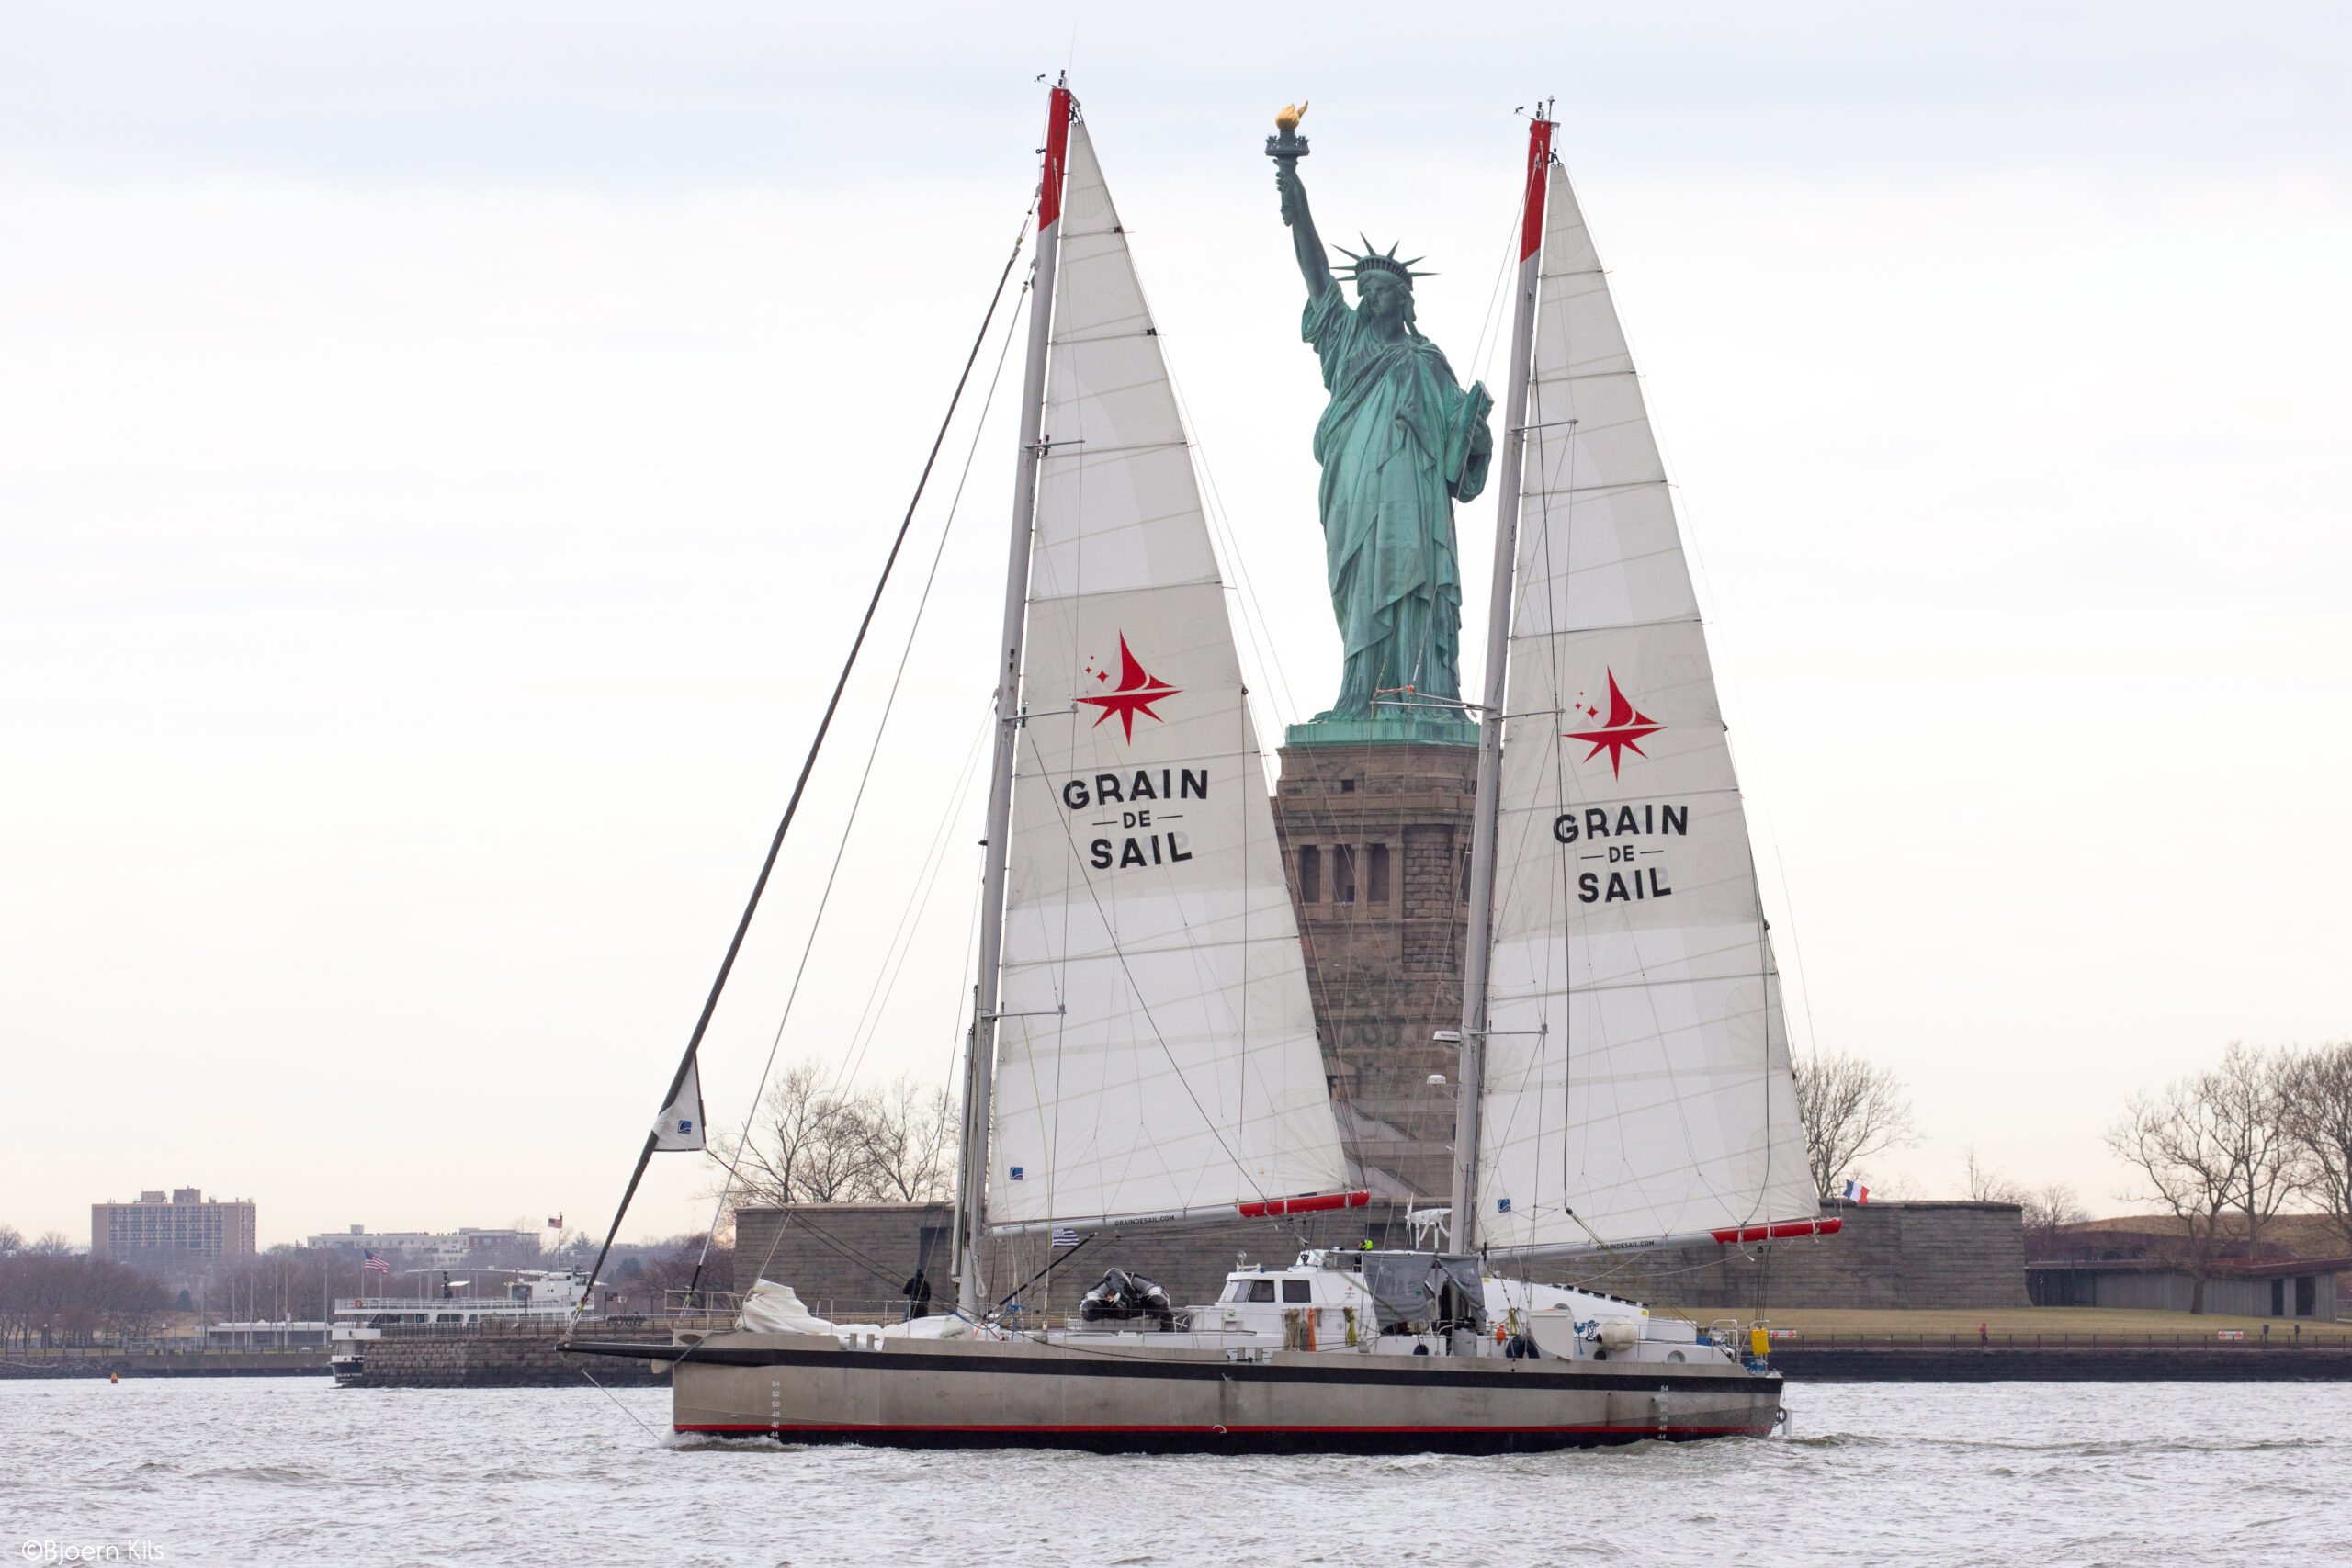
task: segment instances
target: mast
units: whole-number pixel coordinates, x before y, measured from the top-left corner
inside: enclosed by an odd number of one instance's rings
[[[1031,288],[1031,321],[1026,352],[995,714],[997,718],[985,831],[986,851],[974,1020],[968,1039],[958,1197],[956,1276],[959,1311],[977,1318],[984,1303],[980,1269],[1002,932],[1019,714],[1020,685],[1045,389],[1068,137],[1074,100],[1064,84],[1050,94],[1037,220],[1037,242]]]
[[[1477,1247],[1477,1173],[1500,788],[1499,773],[1529,390],[1553,123],[1545,107],[1532,117],[1523,194],[1523,223],[1505,408],[1507,423],[1500,471],[1480,743],[1474,807],[1474,835],[1464,969],[1449,1247],[1457,1255]]]

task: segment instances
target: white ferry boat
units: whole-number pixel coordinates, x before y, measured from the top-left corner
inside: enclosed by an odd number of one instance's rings
[[[461,1330],[485,1324],[519,1325],[528,1323],[560,1324],[571,1319],[589,1293],[589,1279],[585,1270],[495,1270],[512,1279],[494,1293],[475,1292],[478,1281],[444,1277],[435,1296],[366,1296],[336,1299],[329,1336],[332,1367],[339,1383],[355,1382],[364,1368],[364,1342],[379,1339],[387,1328]]]

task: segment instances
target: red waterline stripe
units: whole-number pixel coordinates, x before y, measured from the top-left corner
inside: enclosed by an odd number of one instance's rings
[[[1724,1244],[1809,1235],[1835,1235],[1842,1229],[1842,1218],[1831,1217],[1720,1230],[1710,1233],[1716,1242]]]
[[[1274,1217],[1369,1206],[1370,1194],[1368,1190],[1290,1199],[1244,1202],[1236,1206],[1238,1215],[1248,1218]]]

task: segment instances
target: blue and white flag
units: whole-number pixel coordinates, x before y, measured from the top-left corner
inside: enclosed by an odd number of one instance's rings
[[[1053,1229],[1050,1245],[1054,1247],[1073,1247],[1080,1245],[1081,1238],[1074,1229],[1064,1227]]]

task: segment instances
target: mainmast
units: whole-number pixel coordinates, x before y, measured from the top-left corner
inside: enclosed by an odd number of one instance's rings
[[[1051,91],[1039,202],[1005,598],[995,711],[997,718],[985,831],[986,852],[974,1020],[967,1045],[958,1196],[956,1275],[958,1308],[977,1317],[984,1305],[979,1260],[984,1213],[1013,778],[1020,724],[1020,692],[1047,357],[1068,136],[1075,101],[1064,84]]]
[[[1466,941],[1449,1247],[1457,1255],[1477,1247],[1477,1174],[1500,789],[1499,772],[1530,379],[1553,124],[1540,108],[1531,120],[1511,352],[1504,408],[1507,422],[1498,494],[1479,756],[1476,786],[1473,849]]]

